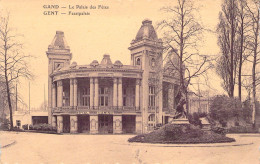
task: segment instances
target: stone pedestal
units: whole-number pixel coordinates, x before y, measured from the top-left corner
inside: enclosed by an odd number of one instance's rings
[[[90,133],[93,134],[97,134],[98,132],[98,115],[90,115]]]
[[[72,116],[70,116],[70,133],[77,133],[78,131],[78,120],[76,115]]]
[[[121,134],[122,132],[122,115],[114,115],[113,118],[113,133],[116,134]]]
[[[62,133],[63,131],[63,116],[57,116],[57,133]]]
[[[171,123],[172,124],[182,124],[180,125],[186,124],[190,124],[187,118],[180,118],[178,119],[173,119]]]
[[[140,115],[136,115],[136,132],[137,134],[141,134],[142,132],[142,116]]]

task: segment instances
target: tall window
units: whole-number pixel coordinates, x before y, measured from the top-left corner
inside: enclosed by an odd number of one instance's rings
[[[153,86],[149,86],[149,106],[153,106],[154,108],[155,104],[155,87]]]
[[[108,87],[100,87],[99,90],[99,105],[102,106],[108,106]]]
[[[125,87],[123,90],[123,106],[127,106],[127,89]]]
[[[153,128],[155,125],[155,114],[150,114],[148,118],[148,126],[149,130],[153,130]]]
[[[82,105],[85,106],[90,106],[90,88],[83,88],[82,99]]]
[[[131,107],[135,106],[135,89],[134,87],[130,87],[128,88],[124,88],[123,91],[123,106],[131,106]]]
[[[169,100],[168,95],[168,91],[167,87],[165,88],[164,86],[163,91],[163,107],[166,108],[168,107],[168,102]]]
[[[136,63],[136,65],[141,65],[141,59],[139,58],[137,58]]]
[[[70,102],[69,101],[70,97],[69,92],[65,92],[64,90],[63,95],[63,100],[62,105],[65,106],[69,106],[70,104],[69,105]]]

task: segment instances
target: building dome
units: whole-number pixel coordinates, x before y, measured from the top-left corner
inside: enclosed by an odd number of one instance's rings
[[[90,65],[94,67],[98,66],[99,64],[97,60],[93,60]]]
[[[135,40],[141,40],[145,38],[148,38],[153,40],[157,40],[158,38],[155,30],[152,24],[152,21],[148,19],[145,19],[142,23],[142,25],[137,34]]]
[[[121,61],[117,60],[116,62],[115,60],[114,66],[118,67],[122,67],[123,65]]]
[[[56,34],[51,44],[50,46],[49,44],[49,48],[52,49],[56,49],[60,50],[69,49],[69,47],[66,41],[64,36],[64,32],[62,31],[56,31]]]

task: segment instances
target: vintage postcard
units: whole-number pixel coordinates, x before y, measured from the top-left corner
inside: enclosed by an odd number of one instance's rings
[[[259,69],[260,53],[260,0],[108,0],[0,0],[0,164],[7,164],[118,164],[195,164],[260,163],[260,115],[259,96],[260,73]]]

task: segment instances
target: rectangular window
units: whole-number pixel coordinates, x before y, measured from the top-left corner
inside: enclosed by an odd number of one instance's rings
[[[82,99],[82,105],[85,106],[90,106],[90,88],[83,88]]]
[[[16,126],[20,127],[21,125],[21,121],[20,120],[16,120]]]
[[[149,106],[153,106],[154,108],[155,104],[155,87],[153,86],[149,86]]]
[[[63,95],[63,100],[62,105],[65,106],[70,106],[69,102],[70,104],[69,100],[70,99],[69,95],[70,97],[69,92],[65,92],[64,90]]]
[[[108,106],[108,87],[100,87],[99,90],[99,105],[102,106]]]

